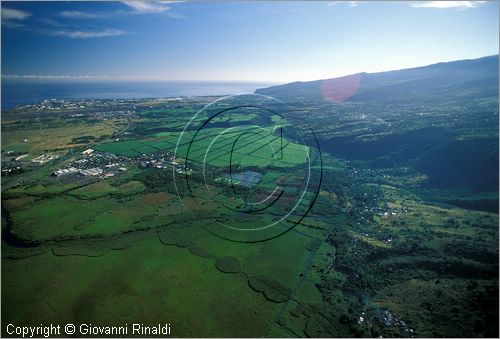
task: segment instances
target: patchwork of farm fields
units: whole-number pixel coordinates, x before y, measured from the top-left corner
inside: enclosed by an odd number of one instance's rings
[[[305,130],[279,116],[251,108],[214,115],[230,106],[212,108],[203,116],[196,115],[213,97],[180,101],[135,101],[88,112],[88,116],[64,116],[43,120],[41,135],[35,111],[29,112],[30,119],[2,123],[2,159],[14,170],[21,165],[23,169],[2,176],[2,322],[30,326],[65,323],[119,326],[141,322],[147,325],[170,322],[174,337],[496,337],[498,330],[498,213],[457,208],[423,194],[428,178],[410,163],[394,161],[392,154],[372,162],[334,157],[328,150],[331,121],[316,123],[314,131],[324,129],[318,139],[323,153],[312,144],[304,145]],[[40,156],[58,156],[42,164],[31,161]],[[337,106],[327,109],[328,120],[336,117]],[[440,190],[442,196],[454,197],[449,191]],[[317,106],[318,118],[325,107]],[[498,197],[496,191],[481,193]],[[401,147],[399,155],[412,149]],[[2,337],[8,336],[3,325]],[[384,167],[389,159],[392,167]]]
[[[143,139],[126,140],[101,144],[95,147],[99,151],[113,153],[120,156],[135,157],[158,152],[176,152],[177,157],[200,163],[204,163],[214,166],[226,166],[230,164],[243,166],[259,166],[263,167],[271,165],[285,167],[298,165],[307,162],[309,154],[309,148],[281,137],[272,127],[266,128],[251,126],[245,126],[234,128],[210,128],[197,132],[193,131],[179,132],[165,132],[157,133]]]

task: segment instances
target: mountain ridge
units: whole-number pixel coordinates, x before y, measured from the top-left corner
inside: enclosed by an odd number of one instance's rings
[[[488,86],[498,87],[498,64],[499,56],[497,54],[474,59],[468,59],[444,62],[410,68],[372,73],[362,72],[341,77],[308,81],[298,81],[280,85],[257,89],[254,93],[272,96],[287,102],[294,101],[321,101],[339,103],[346,101],[366,101],[396,99],[401,99],[416,92],[427,92],[475,81],[489,79]]]

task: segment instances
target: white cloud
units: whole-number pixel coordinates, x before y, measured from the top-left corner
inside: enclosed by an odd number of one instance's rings
[[[488,1],[423,1],[421,2],[417,2],[411,3],[411,6],[415,8],[438,8],[442,9],[451,8],[460,8],[465,9],[470,8],[474,8],[478,6],[487,2]]]
[[[171,2],[148,1],[136,0],[124,0],[123,3],[128,6],[135,10],[136,13],[158,13],[166,11],[170,9],[170,7],[166,5]]]
[[[24,24],[18,21],[4,20],[2,20],[2,26],[6,27],[7,28],[15,28],[24,27]]]
[[[63,11],[59,13],[61,14],[60,15],[66,18],[83,19],[87,19],[98,18],[102,17],[102,15],[94,13],[78,11]]]
[[[3,8],[1,9],[2,19],[3,20],[24,20],[32,15],[31,14],[31,13],[24,11],[15,9]]]
[[[176,19],[187,19],[187,16],[180,14],[172,12],[174,11],[170,11],[166,14],[170,17]]]
[[[334,6],[340,4],[345,4],[349,6],[350,7],[356,7],[359,3],[361,1],[333,1],[328,3],[327,2],[327,6]]]
[[[48,33],[51,35],[58,36],[76,39],[84,39],[97,38],[117,36],[123,35],[128,32],[122,30],[116,29],[106,29],[99,31],[94,31],[64,30],[52,31]]]
[[[48,18],[42,18],[38,19],[40,23],[53,27],[59,28],[63,28],[68,27],[68,25],[52,19]]]
[[[31,13],[24,11],[15,9],[3,8],[1,10],[1,18],[2,18],[1,22],[4,27],[9,28],[14,28],[23,27],[24,25],[22,21],[30,17]]]

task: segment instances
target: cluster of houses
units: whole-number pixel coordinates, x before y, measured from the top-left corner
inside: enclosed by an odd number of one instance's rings
[[[77,160],[71,163],[70,166],[62,169],[58,169],[51,174],[58,177],[74,174],[79,174],[83,176],[88,176],[95,177],[100,176],[104,174],[104,170],[100,165],[107,164],[103,167],[109,168],[113,167],[117,167],[120,165],[119,163],[109,164],[110,161],[115,160],[116,156],[112,155],[105,155],[94,153],[94,149],[87,149],[80,153],[87,158]],[[125,168],[120,168],[119,171],[125,171]]]

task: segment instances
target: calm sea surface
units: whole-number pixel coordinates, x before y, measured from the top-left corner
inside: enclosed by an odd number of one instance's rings
[[[273,85],[269,83],[218,82],[113,82],[32,82],[8,80],[3,79],[1,86],[1,107],[3,111],[20,105],[33,104],[36,96],[36,102],[47,99],[123,99],[189,96],[224,95],[253,92],[257,88],[267,87]]]

